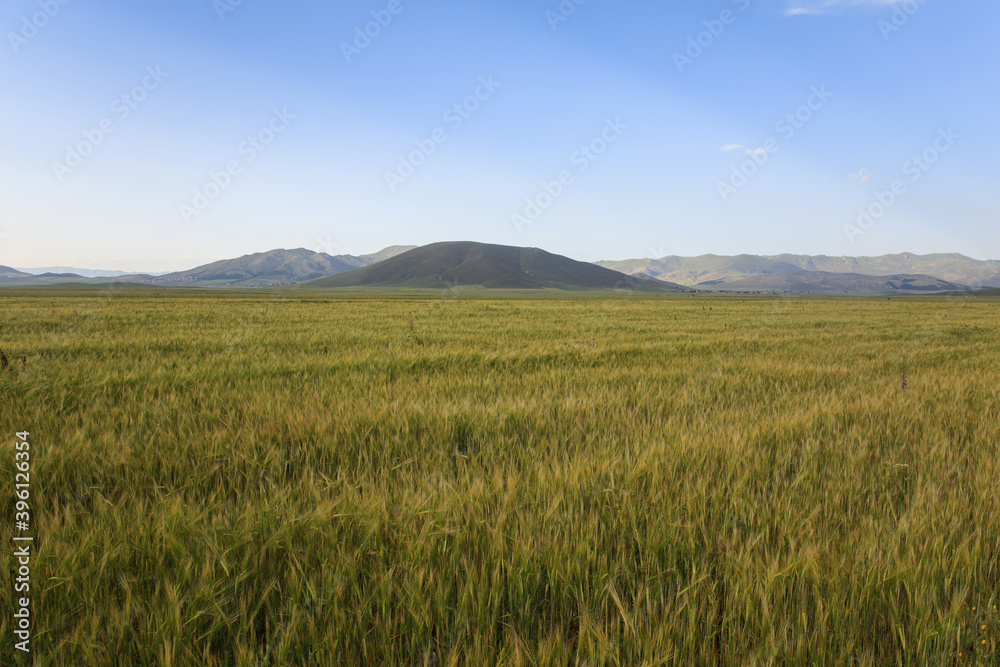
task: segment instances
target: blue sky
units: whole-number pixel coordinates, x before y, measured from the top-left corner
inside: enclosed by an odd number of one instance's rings
[[[1000,258],[1000,189],[996,185],[1000,5],[986,0],[716,0],[697,2],[526,1],[474,3],[385,0],[348,2],[184,0],[154,3],[119,0],[7,0],[0,11],[0,112],[6,131],[0,135],[0,264],[163,271],[280,247],[360,254],[389,245],[465,240],[536,246],[584,260],[711,253],[871,255],[893,252],[960,252],[979,258]]]

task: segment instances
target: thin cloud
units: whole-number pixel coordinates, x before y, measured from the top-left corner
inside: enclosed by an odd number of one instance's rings
[[[851,180],[859,184],[867,182],[871,177],[871,171],[867,168],[861,168],[857,174],[851,174],[847,177]]]
[[[817,15],[833,13],[848,8],[872,8],[885,7],[900,3],[906,0],[788,0],[785,15],[791,16],[800,15]]]
[[[749,155],[762,155],[768,152],[765,148],[761,147],[755,148],[749,148],[743,145],[734,143],[723,146],[720,150],[725,151],[741,150]]]

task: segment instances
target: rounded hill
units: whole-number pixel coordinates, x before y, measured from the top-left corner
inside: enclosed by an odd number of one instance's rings
[[[684,290],[681,286],[652,279],[641,279],[585,262],[575,260],[539,249],[470,242],[442,242],[419,247],[374,265],[305,283],[310,287],[447,288],[457,286],[477,286],[490,289],[543,289],[584,291],[588,290],[631,289],[653,292]]]

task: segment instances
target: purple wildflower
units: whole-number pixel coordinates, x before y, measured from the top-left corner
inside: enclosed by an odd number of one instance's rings
[[[907,375],[904,373],[902,378],[902,382],[901,387],[903,391],[905,391],[907,387],[908,383]]]

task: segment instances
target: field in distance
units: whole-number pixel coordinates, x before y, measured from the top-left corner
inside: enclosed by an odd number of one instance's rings
[[[33,516],[38,550],[31,566],[34,664],[213,665],[917,664],[996,664],[1000,649],[1000,417],[998,300],[969,298],[818,299],[609,294],[554,298],[367,296],[306,291],[213,294],[82,290],[57,294],[42,289],[1,294],[0,345],[10,364],[0,371],[0,475],[14,483],[14,432],[31,431]],[[1,658],[12,663],[12,617],[0,614]],[[6,492],[0,539],[11,545],[13,495]]]

